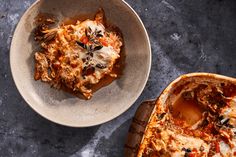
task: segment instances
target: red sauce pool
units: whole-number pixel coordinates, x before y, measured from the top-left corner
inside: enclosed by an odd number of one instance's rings
[[[178,126],[178,124],[182,124],[186,125],[182,127],[188,126],[191,126],[197,122],[202,118],[202,114],[204,110],[205,109],[201,108],[199,104],[193,99],[187,100],[180,96],[173,105],[171,109],[172,117],[175,119],[173,119]]]

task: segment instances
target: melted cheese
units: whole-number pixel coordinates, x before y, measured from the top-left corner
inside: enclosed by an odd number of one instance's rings
[[[61,26],[57,29],[47,30],[43,32],[49,36],[53,31],[56,36],[48,43],[42,43],[42,47],[46,50],[42,54],[48,61],[47,63],[48,67],[44,68],[44,72],[48,76],[43,78],[41,75],[41,80],[48,82],[55,87],[60,86],[62,82],[65,86],[73,91],[80,91],[88,100],[92,95],[92,91],[88,89],[86,85],[90,84],[96,84],[106,75],[110,75],[115,78],[117,75],[111,74],[113,67],[119,57],[120,59],[120,51],[122,44],[121,37],[115,32],[111,31],[107,31],[103,24],[95,20],[86,20],[81,22],[79,20],[74,26],[73,24],[69,25]],[[41,68],[40,60],[35,57],[36,61],[36,68],[39,72]],[[47,73],[47,69],[50,69],[51,73]],[[55,63],[59,69],[55,68]],[[37,52],[35,56],[39,56]]]
[[[191,90],[181,91],[179,95],[174,95],[176,99],[172,99],[172,101],[166,101],[171,107],[165,109],[166,104],[162,106],[157,102],[158,106],[155,114],[153,114],[145,132],[144,138],[140,146],[139,152],[137,156],[141,157],[152,156],[171,156],[176,157],[195,156],[208,157],[206,156],[223,157],[228,157],[235,156],[236,152],[236,96],[229,96],[221,91],[225,91],[223,83],[215,84],[199,85],[194,82],[187,84],[191,87],[195,86]],[[185,125],[186,121],[190,121],[185,117],[183,117],[184,113],[188,113],[189,118],[192,118],[190,113],[199,111],[194,107],[186,108],[190,105],[193,105],[192,100],[194,104],[201,108],[200,114],[202,114],[197,122],[195,122],[190,125]],[[190,108],[194,109],[190,112]],[[236,91],[231,90],[232,92],[236,92]],[[189,103],[184,105],[183,103]],[[180,110],[179,107],[183,107]]]
[[[93,52],[93,57],[91,57],[86,53],[89,53],[85,50],[77,49],[77,53],[78,53],[80,58],[85,58],[90,57],[90,61],[88,62],[92,65],[95,65],[100,64],[105,66],[107,68],[96,68],[95,66],[95,71],[93,75],[90,75],[85,78],[89,80],[90,80],[91,83],[94,84],[98,82],[104,75],[105,74],[109,73],[117,58],[118,59],[120,57],[119,52],[118,52],[110,45],[106,45],[108,46],[104,46],[99,50],[97,50]],[[77,24],[75,27],[75,35],[79,38],[81,38],[84,34],[84,29],[89,28],[91,28],[91,32],[100,31],[103,36],[105,35],[105,28],[102,24],[95,22],[97,21],[86,20],[86,21],[79,23],[81,22],[77,22]],[[85,62],[84,62],[82,66],[83,68],[87,66]]]

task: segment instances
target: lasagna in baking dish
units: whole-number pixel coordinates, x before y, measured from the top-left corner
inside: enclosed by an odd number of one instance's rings
[[[113,79],[117,78],[117,74],[114,70],[114,67],[121,56],[122,38],[121,34],[118,28],[113,26],[108,26],[105,22],[104,12],[101,8],[96,14],[94,20],[89,19],[82,21],[78,21],[74,24],[63,25],[52,28],[48,27],[55,22],[55,18],[49,17],[44,19],[41,17],[37,19],[39,25],[36,30],[35,35],[35,40],[39,41],[42,49],[41,51],[35,53],[34,57],[35,59],[35,71],[34,76],[35,80],[41,80],[44,82],[48,83],[53,87],[60,89],[64,89],[73,93],[81,93],[86,99],[90,99],[93,93],[93,85],[99,84],[101,80],[108,77]]]
[[[147,126],[138,154],[139,157],[229,157],[236,156],[236,85],[225,81],[199,81],[191,81],[181,85],[175,89],[171,95],[167,98],[162,97],[157,101],[156,108]],[[163,104],[162,99],[166,99]],[[204,79],[203,77],[198,80]]]

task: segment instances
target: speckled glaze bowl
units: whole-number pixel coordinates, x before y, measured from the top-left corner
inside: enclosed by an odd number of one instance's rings
[[[24,13],[15,31],[12,41],[10,53],[10,62],[13,78],[18,89],[25,101],[38,113],[49,120],[63,125],[75,127],[84,127],[96,125],[106,122],[115,118],[124,112],[134,103],[141,93],[145,86],[149,75],[151,63],[151,50],[148,35],[143,24],[138,16],[135,12],[125,1],[119,0],[38,0]],[[91,100],[82,100],[63,91],[54,89],[47,84],[34,80],[33,76],[34,70],[34,52],[38,49],[33,40],[32,32],[35,27],[34,23],[34,19],[39,12],[54,14],[61,21],[68,18],[83,15],[89,15],[94,16],[99,7],[103,8],[105,12],[107,20],[120,28],[123,35],[125,45],[124,50],[126,54],[125,67],[122,77],[109,85],[100,89],[96,92]]]

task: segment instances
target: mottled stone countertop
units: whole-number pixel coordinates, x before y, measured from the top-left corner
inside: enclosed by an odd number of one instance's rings
[[[9,49],[13,32],[17,23],[25,10],[35,1],[33,0],[0,0],[0,157],[16,156],[25,157],[36,157],[40,156],[45,157],[62,157],[66,156],[75,157],[88,157],[92,156],[105,157],[122,157],[124,143],[132,117],[136,109],[143,100],[154,98],[165,88],[170,81],[182,74],[192,72],[201,71],[218,73],[236,77],[236,0],[133,0],[126,0],[140,16],[144,23],[150,36],[153,57],[151,73],[147,84],[142,94],[132,107],[119,117],[107,123],[98,126],[87,128],[71,128],[58,125],[51,122],[43,118],[33,111],[26,103],[20,95],[14,84],[10,70],[9,59]]]

